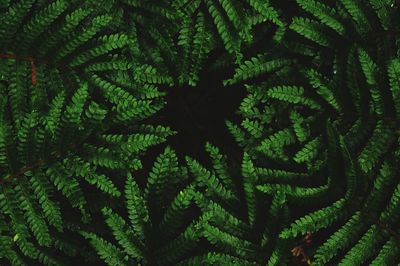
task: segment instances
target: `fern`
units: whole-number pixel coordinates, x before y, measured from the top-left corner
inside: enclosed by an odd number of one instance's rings
[[[94,87],[87,75],[77,69],[82,65],[88,66],[94,62],[98,64],[110,55],[111,51],[123,47],[126,43],[126,35],[120,33],[110,34],[111,30],[105,26],[112,17],[100,16],[87,20],[88,31],[82,30],[79,25],[93,10],[83,11],[77,4],[57,1],[43,3],[23,1],[18,1],[3,14],[1,18],[10,17],[9,22],[18,24],[21,20],[21,30],[12,35],[15,45],[10,49],[9,43],[2,42],[1,49],[8,56],[1,59],[0,76],[8,78],[7,85],[1,88],[2,102],[1,109],[0,166],[2,205],[1,211],[2,219],[11,225],[6,229],[2,229],[2,235],[13,237],[15,244],[1,258],[16,265],[24,265],[26,260],[47,265],[60,265],[55,250],[60,249],[60,254],[76,256],[77,252],[72,252],[64,247],[77,245],[69,240],[68,234],[77,236],[76,228],[88,223],[91,219],[90,211],[96,209],[85,191],[89,187],[97,187],[97,193],[106,199],[119,197],[121,193],[110,173],[132,166],[137,170],[142,167],[139,157],[148,147],[162,142],[174,132],[167,128],[159,128],[145,135],[139,133],[139,129],[128,134],[120,135],[108,132],[109,128],[115,126],[117,122],[105,123],[105,121],[117,121],[123,112],[118,105],[126,105],[127,101],[124,96],[113,106],[103,98],[108,91],[102,95],[94,92]],[[161,107],[150,106],[152,102],[147,102],[147,108],[139,107],[139,103],[144,103],[136,92],[128,100],[137,101],[139,111],[129,117],[138,121],[151,115]],[[109,84],[118,83],[124,81],[115,74],[122,70],[110,69],[106,75],[102,74]],[[36,50],[35,44],[41,43],[40,38],[46,38],[50,32],[55,34],[48,44]],[[62,213],[77,210],[79,214],[77,220]],[[55,52],[51,62],[45,61],[43,57],[51,51]],[[11,34],[9,27],[1,31],[2,40]],[[104,46],[95,46],[94,35]],[[52,49],[61,41],[66,43],[58,49]],[[10,237],[3,239],[6,247]],[[98,70],[93,70],[92,75],[100,74]],[[69,41],[65,42],[69,32]],[[160,93],[156,98],[164,96]],[[118,141],[110,140],[118,137]],[[56,241],[58,234],[62,236]]]
[[[128,213],[128,221],[111,209],[106,207],[101,210],[106,219],[106,223],[111,230],[118,245],[109,243],[95,233],[81,231],[82,235],[90,241],[100,257],[109,265],[115,265],[115,261],[120,264],[127,263],[146,263],[167,264],[180,261],[186,257],[180,252],[177,257],[173,256],[179,249],[180,244],[195,245],[188,249],[186,253],[196,247],[199,236],[194,227],[184,225],[185,218],[191,213],[190,206],[194,201],[194,188],[191,184],[181,188],[177,187],[179,181],[179,175],[183,177],[188,172],[183,168],[178,166],[176,154],[168,146],[156,160],[144,191],[138,185],[129,172],[125,185],[126,206]],[[164,200],[157,200],[154,196],[160,196],[160,187],[167,184],[163,181],[166,176],[172,176],[175,180],[168,189],[174,193],[168,199],[168,203]],[[191,220],[193,226],[196,222],[195,218]],[[202,220],[199,218],[200,225]]]
[[[233,78],[225,81],[224,82],[225,85],[231,85],[239,81],[244,81],[251,78],[254,78],[262,74],[272,72],[290,63],[290,60],[284,60],[280,59],[267,61],[266,59],[261,56],[257,56],[259,57],[254,57],[250,60],[246,61],[237,69],[235,74]]]
[[[216,174],[219,180],[229,180],[231,185],[229,186],[236,189],[225,188],[221,185],[209,184],[211,190],[203,189],[204,185],[204,174],[209,172],[201,167],[198,163],[191,160],[188,161],[189,168],[199,169],[196,171],[191,170],[195,178],[195,182],[197,193],[195,198],[196,203],[202,211],[208,218],[201,227],[200,233],[211,245],[219,250],[211,255],[195,257],[187,261],[187,263],[199,262],[201,260],[207,265],[213,262],[216,256],[230,260],[233,259],[232,263],[241,264],[253,263],[257,265],[267,261],[273,255],[270,249],[264,249],[267,245],[272,246],[278,237],[272,232],[262,232],[266,225],[265,220],[261,217],[263,212],[260,204],[263,200],[263,196],[257,193],[256,186],[259,181],[257,170],[254,166],[249,155],[245,153],[243,157],[241,168],[241,175],[243,179],[241,187],[237,187],[232,171],[226,164],[223,173],[218,166]],[[276,219],[283,218],[284,214],[280,212],[274,212],[272,209],[268,214],[269,217]],[[228,201],[224,196],[226,189],[236,196]],[[212,150],[215,154],[219,150],[210,144],[206,144],[206,150]],[[241,191],[243,191],[244,203],[235,195]],[[261,244],[261,239],[266,236],[263,234],[268,234],[268,243]],[[246,213],[241,213],[237,211],[241,209],[246,210]],[[213,161],[213,168],[217,167],[217,162]]]
[[[33,18],[29,22],[25,24],[20,35],[18,37],[16,41],[20,44],[20,49],[26,50],[32,43],[31,42],[36,38],[63,12],[64,12],[67,6],[65,1],[57,1],[52,3],[47,7],[41,11]]]
[[[392,60],[394,61],[391,61],[388,67],[388,74],[390,82],[390,85],[392,93],[393,100],[397,115],[398,116],[400,112],[399,109],[400,111],[399,105],[400,107],[399,100],[399,92],[400,88],[398,84],[397,83],[397,78],[396,78],[399,74],[399,62],[396,60]]]
[[[213,0],[142,1],[136,0],[87,1],[41,0],[0,0],[0,110],[0,265],[64,265],[69,264],[120,265],[390,265],[399,263],[398,237],[400,190],[398,179],[399,166],[399,53],[399,7],[395,1],[377,0],[299,0],[295,1]],[[221,99],[229,102],[237,94],[245,95],[225,124],[237,145],[221,145],[221,150],[207,142],[204,151],[181,152],[184,130],[175,131],[163,122],[175,106],[157,115],[166,105],[176,102],[170,97],[182,89],[194,91],[196,97],[206,89],[215,90],[214,95],[237,90]],[[199,135],[193,134],[193,141],[204,141],[201,133],[220,128],[206,124]],[[160,153],[160,146],[176,133],[176,138]],[[218,106],[230,106],[220,101]]]
[[[316,21],[306,18],[296,17],[298,18],[294,18],[292,24],[290,25],[290,29],[294,30],[294,31],[310,40],[315,42],[322,46],[331,46],[333,42],[333,40],[322,30],[324,29],[321,24]]]
[[[319,1],[297,1],[300,8],[307,12],[294,17],[288,31],[280,42],[289,49],[294,47],[286,42],[297,40],[303,40],[298,49],[288,50],[287,54],[307,60],[293,62],[298,65],[294,80],[287,71],[279,78],[271,83],[255,79],[243,79],[247,91],[250,95],[243,100],[239,110],[241,117],[240,126],[229,124],[230,128],[240,146],[251,154],[255,166],[260,177],[257,189],[265,194],[277,197],[285,195],[289,205],[308,205],[312,210],[295,217],[289,225],[280,232],[280,238],[295,241],[299,236],[311,232],[318,237],[322,237],[322,230],[327,229],[334,233],[309,249],[306,255],[299,255],[303,260],[316,265],[337,264],[362,264],[371,261],[375,263],[387,263],[386,256],[398,260],[384,246],[393,244],[390,239],[398,233],[391,228],[398,215],[387,221],[388,216],[381,214],[383,210],[395,214],[388,197],[396,198],[396,180],[393,174],[396,170],[398,144],[396,132],[397,124],[397,96],[395,48],[396,37],[390,33],[393,26],[387,17],[394,17],[392,12],[382,13],[390,7],[388,3],[373,1],[362,3],[358,1],[337,1],[326,3]],[[313,178],[296,179],[294,170],[304,169]],[[369,42],[371,36],[375,36],[378,28],[383,30],[379,35],[381,40]],[[322,199],[321,203],[310,199]],[[305,244],[297,246],[306,248]]]
[[[269,2],[262,2],[258,0],[248,0],[249,4],[258,12],[261,14],[267,19],[271,21],[277,25],[283,27],[284,25],[284,23],[280,17],[278,12],[271,6]]]
[[[319,104],[315,102],[311,99],[304,97],[303,96],[304,92],[304,88],[300,87],[288,86],[279,86],[277,87],[271,88],[267,93],[267,94],[270,98],[277,99],[283,101],[290,102],[288,103],[302,104],[308,106],[313,109],[318,109],[320,108]]]
[[[297,0],[297,3],[305,10],[310,13],[315,15],[322,23],[331,28],[337,32],[341,35],[343,35],[345,31],[345,29],[341,22],[338,19],[338,15],[336,11],[328,6],[318,1],[313,1]]]

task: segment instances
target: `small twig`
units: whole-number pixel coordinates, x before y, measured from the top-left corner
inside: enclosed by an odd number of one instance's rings
[[[301,261],[307,263],[307,265],[311,265],[311,259],[306,253],[304,250],[304,248],[311,245],[312,243],[312,233],[308,232],[304,237],[301,244],[295,247],[291,250],[292,255],[295,257],[301,257]]]
[[[14,59],[19,60],[26,61],[30,62],[31,66],[31,77],[32,85],[36,85],[37,83],[37,73],[36,69],[35,60],[33,57],[22,57],[12,54],[0,54],[0,59]],[[47,64],[48,64],[47,60],[40,63]]]

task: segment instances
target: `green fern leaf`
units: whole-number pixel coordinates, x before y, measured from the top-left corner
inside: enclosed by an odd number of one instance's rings
[[[310,13],[316,16],[321,22],[334,30],[341,35],[345,34],[345,29],[341,22],[339,21],[338,16],[335,10],[322,3],[318,1],[296,0],[299,5],[305,10]]]
[[[330,37],[330,36],[325,33],[324,28],[319,22],[306,18],[298,17],[294,17],[292,23],[289,27],[296,32],[301,35],[318,44],[322,46],[329,47],[331,47],[333,42]]]
[[[313,100],[303,96],[304,94],[304,88],[302,87],[290,86],[279,86],[271,88],[267,91],[267,95],[271,98],[276,99],[287,102],[296,104],[300,104],[308,106],[312,109],[317,109],[317,110],[321,108],[320,105]]]

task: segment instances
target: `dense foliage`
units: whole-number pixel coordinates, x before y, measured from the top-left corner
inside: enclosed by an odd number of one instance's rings
[[[207,265],[398,265],[400,258],[400,7],[395,0],[267,0],[180,0],[174,1],[142,0],[0,0],[0,265]],[[236,111],[218,109],[237,104]]]

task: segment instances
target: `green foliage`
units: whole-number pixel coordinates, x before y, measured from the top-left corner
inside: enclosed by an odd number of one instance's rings
[[[183,14],[181,19],[181,23],[178,40],[178,44],[181,48],[182,59],[179,61],[182,68],[178,77],[180,84],[187,82],[193,86],[197,84],[204,60],[211,51],[218,49],[222,46],[228,53],[228,58],[224,64],[232,65],[242,63],[243,55],[243,50],[257,41],[254,31],[255,27],[260,24],[271,23],[283,27],[285,23],[280,16],[278,11],[268,2],[249,0],[245,1],[239,0],[182,0],[173,5]],[[265,66],[260,67],[253,65],[254,70],[242,70],[245,72],[258,71],[258,74],[268,71],[268,69],[278,67],[287,61],[265,62]],[[245,73],[242,74],[238,73],[233,79],[224,82],[232,84],[243,78],[247,78],[251,76],[242,77]],[[252,77],[258,75],[249,73]]]
[[[400,19],[398,2],[390,0],[329,0],[264,1],[258,0],[180,0],[174,1],[98,0],[0,0],[0,176],[0,265],[7,265],[272,265],[397,265],[399,261],[400,184],[398,178],[400,159],[400,60]],[[209,158],[187,156],[169,145],[160,153],[160,145],[177,132],[166,125],[157,125],[169,111],[157,116],[166,104],[171,88],[198,90],[211,84],[219,84],[230,89],[247,91],[235,114],[225,125],[238,145],[204,145]]]
[[[82,213],[85,222],[89,219],[86,199],[82,188],[88,185],[92,185],[112,197],[117,197],[121,194],[105,169],[114,171],[128,167],[140,168],[139,155],[150,146],[163,142],[167,136],[174,133],[167,128],[148,128],[148,134],[137,129],[137,133],[128,135],[107,134],[107,128],[102,128],[98,125],[111,114],[93,100],[88,101],[88,85],[83,83],[67,101],[65,91],[61,91],[51,102],[49,110],[38,111],[32,101],[27,99],[25,95],[18,96],[25,102],[14,102],[14,111],[16,120],[9,120],[3,117],[1,124],[1,159],[2,192],[3,202],[2,215],[11,219],[17,223],[18,227],[7,228],[2,234],[11,238],[17,234],[19,238],[17,247],[21,250],[23,254],[34,259],[38,259],[41,251],[31,242],[31,238],[35,239],[39,245],[48,247],[53,243],[49,235],[50,226],[60,231],[64,231],[64,219],[61,215],[61,203],[57,193],[64,196],[69,202],[71,207],[79,209]],[[1,92],[8,96],[11,102],[12,91],[5,89]],[[16,138],[11,137],[15,134]]]
[[[90,188],[106,201],[121,196],[117,178],[111,177],[127,167],[138,169],[142,167],[140,157],[149,147],[163,142],[175,132],[166,127],[155,127],[148,125],[140,125],[142,120],[152,115],[163,106],[162,94],[156,94],[156,88],[147,87],[154,97],[142,100],[145,91],[137,92],[126,87],[126,91],[119,87],[128,82],[121,74],[129,69],[113,68],[104,73],[102,69],[91,68],[89,76],[81,70],[82,66],[98,65],[108,61],[114,51],[127,45],[127,35],[106,27],[112,18],[104,15],[96,15],[92,9],[84,10],[79,5],[63,1],[48,1],[44,3],[24,1],[17,1],[1,12],[2,21],[7,21],[2,27],[0,48],[3,56],[0,61],[1,89],[0,132],[1,220],[10,226],[1,226],[2,241],[6,250],[0,257],[16,265],[31,265],[38,262],[47,265],[61,265],[60,255],[75,257],[80,251],[67,234],[78,236],[77,228],[91,222],[91,212],[96,208],[86,191]],[[129,120],[133,125],[129,134],[109,131],[120,122]],[[18,24],[21,30],[15,33],[10,32]],[[78,216],[64,214],[78,210]],[[118,98],[110,97],[117,92]],[[146,82],[140,81],[146,88]],[[87,24],[84,29],[81,23]],[[47,37],[49,42],[43,42]]]
[[[193,217],[192,205],[194,205],[195,194],[194,185],[189,183],[183,185],[187,176],[186,168],[178,166],[178,160],[174,151],[168,147],[157,157],[150,173],[144,190],[136,183],[131,173],[128,171],[125,187],[126,206],[128,213],[128,220],[122,217],[110,208],[103,208],[102,212],[106,219],[106,223],[111,230],[117,244],[110,243],[94,233],[88,232],[81,232],[89,240],[99,255],[108,265],[135,264],[141,263],[161,265],[167,265],[174,264],[183,259],[198,246],[199,236],[199,227],[203,220],[202,216]]]
[[[178,44],[181,48],[183,55],[181,63],[180,62],[181,67],[179,79],[180,84],[187,83],[192,86],[195,86],[199,80],[199,73],[207,54],[210,52],[212,45],[212,37],[206,28],[206,21],[203,12],[198,12],[196,20],[192,21],[189,17],[183,19],[183,25],[180,29],[178,40]]]
[[[339,22],[338,14],[337,14],[336,10],[335,10],[328,6],[318,1],[297,0],[297,2],[303,9],[311,14],[315,15],[321,22],[322,23],[336,31],[338,34],[343,35],[345,31],[345,29],[341,22]]]
[[[199,207],[208,217],[207,221],[202,226],[201,235],[214,247],[220,252],[216,253],[208,253],[207,257],[195,257],[188,264],[200,261],[210,266],[216,257],[225,258],[233,263],[234,265],[261,264],[265,263],[274,256],[271,249],[276,243],[281,243],[274,231],[270,232],[266,229],[272,220],[279,220],[282,222],[286,220],[285,206],[275,206],[278,208],[265,212],[263,209],[262,204],[267,198],[256,192],[256,186],[259,181],[258,175],[248,154],[244,153],[241,169],[241,180],[239,186],[235,180],[234,173],[228,165],[225,157],[219,153],[219,149],[207,143],[205,148],[210,154],[212,158],[218,155],[221,161],[212,160],[212,164],[215,171],[210,172],[206,170],[198,163],[191,159],[187,159],[188,165],[190,170],[194,176],[196,186],[202,194],[197,194],[196,201]],[[205,188],[204,185],[205,177],[209,180]],[[264,218],[265,213],[270,218],[269,222]],[[246,209],[246,213],[241,212]],[[234,195],[229,197],[226,195]]]
[[[314,20],[307,18],[300,17],[296,17],[295,19],[294,17],[292,24],[290,25],[290,29],[294,31],[308,39],[322,46],[329,46],[333,45],[333,40],[324,31],[322,24]]]
[[[249,79],[254,78],[262,74],[270,73],[275,71],[290,63],[290,60],[277,59],[269,60],[262,56],[252,57],[249,61],[245,61],[237,70],[233,78],[225,81],[224,82],[225,85],[231,85],[239,81],[244,81]]]
[[[294,80],[288,73],[271,82],[243,78],[249,95],[243,100],[239,109],[242,120],[240,125],[229,124],[229,128],[236,138],[239,145],[253,157],[255,170],[261,175],[260,181],[264,183],[255,188],[268,195],[286,195],[289,207],[309,206],[310,210],[295,217],[288,226],[280,232],[280,239],[296,239],[311,232],[318,241],[307,253],[311,265],[362,265],[366,263],[395,265],[399,258],[387,249],[398,236],[398,211],[392,210],[396,203],[398,181],[395,177],[398,170],[398,147],[397,69],[396,60],[398,36],[391,33],[397,27],[392,23],[396,16],[392,10],[398,8],[385,1],[372,1],[366,3],[359,1],[334,1],[327,3],[320,1],[297,1],[300,8],[307,12],[294,18],[282,42],[300,40],[306,49],[293,49],[286,54],[310,59],[304,66],[301,61],[295,62],[299,69]],[[285,176],[277,179],[274,175],[278,169],[270,169],[276,165]],[[296,179],[288,174],[295,169],[300,172]],[[380,38],[372,41],[370,37],[379,34]],[[306,170],[306,179],[299,174]]]

